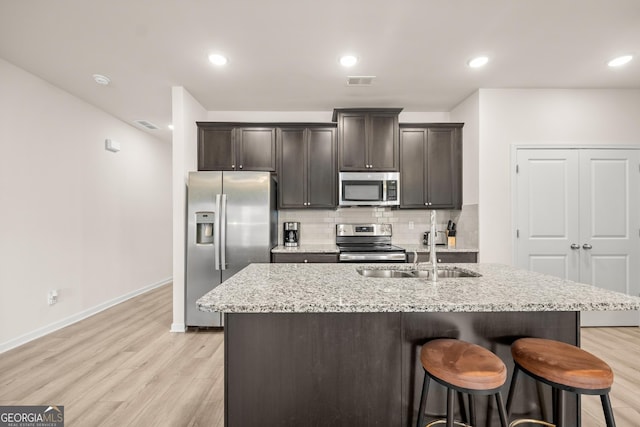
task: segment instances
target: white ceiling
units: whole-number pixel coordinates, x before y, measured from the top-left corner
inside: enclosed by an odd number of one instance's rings
[[[171,121],[171,86],[184,86],[207,110],[292,111],[330,111],[335,107],[404,107],[404,111],[448,111],[479,88],[640,88],[640,0],[207,0],[0,0],[0,56],[128,123],[141,119],[151,121],[162,129],[149,132],[168,141],[172,134],[165,128]],[[346,75],[377,75],[373,87],[346,87]],[[612,69],[605,64],[610,58],[629,52],[636,58],[624,68]],[[482,53],[492,58],[484,69],[468,69],[465,61]],[[207,61],[209,53],[222,51],[230,60],[224,68],[216,68]],[[355,52],[361,61],[349,70],[338,65],[340,55]],[[98,86],[91,77],[97,72],[113,79],[109,87]]]

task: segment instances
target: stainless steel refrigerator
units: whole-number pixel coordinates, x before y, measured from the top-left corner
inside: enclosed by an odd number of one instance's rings
[[[190,172],[188,186],[186,256],[185,307],[186,325],[208,327],[223,326],[223,319],[221,313],[202,312],[197,309],[196,300],[238,272],[250,263],[270,263],[270,251],[277,243],[276,183],[269,172],[254,172],[236,171],[224,172],[212,171],[210,172]]]

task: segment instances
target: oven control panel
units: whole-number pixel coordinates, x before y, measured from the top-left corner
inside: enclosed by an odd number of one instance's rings
[[[379,224],[336,224],[336,236],[340,236],[344,237],[349,236],[392,236],[392,224]]]

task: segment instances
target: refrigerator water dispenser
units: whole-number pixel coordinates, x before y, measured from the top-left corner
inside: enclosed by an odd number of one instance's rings
[[[214,244],[214,219],[215,217],[214,212],[196,212],[196,244]]]

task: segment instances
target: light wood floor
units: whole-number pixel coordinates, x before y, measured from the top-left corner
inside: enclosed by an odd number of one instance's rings
[[[64,329],[0,355],[0,405],[64,405],[66,426],[92,427],[97,426],[175,427],[186,426],[223,427],[223,336],[221,332],[201,331],[182,334],[168,332],[172,321],[171,286],[167,285],[135,298]],[[612,393],[612,401],[618,427],[640,427],[640,328],[590,328],[582,330],[582,344],[584,348],[600,356],[611,365],[616,375]],[[599,399],[588,395],[583,400],[583,427],[604,426]]]

